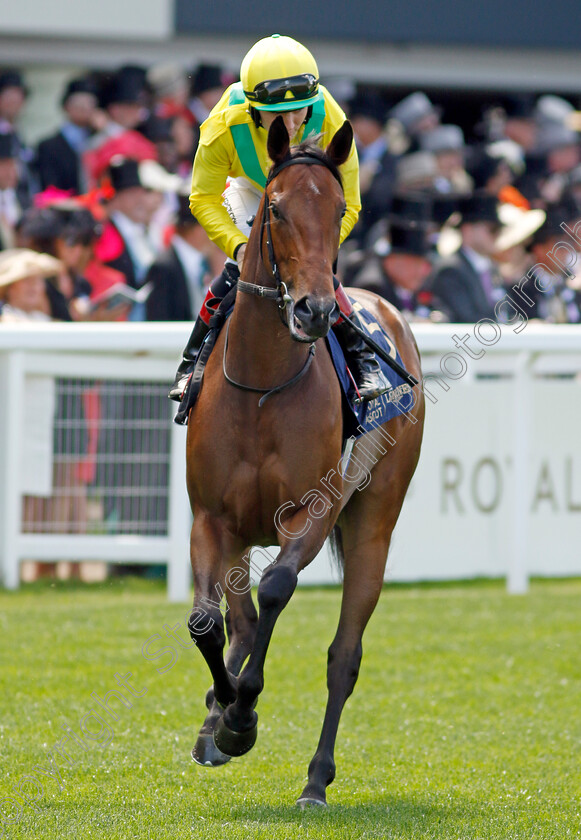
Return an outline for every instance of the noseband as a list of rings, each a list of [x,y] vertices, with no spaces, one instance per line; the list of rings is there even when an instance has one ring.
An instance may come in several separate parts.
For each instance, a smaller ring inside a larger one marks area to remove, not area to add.
[[[277,302],[281,319],[293,337],[294,325],[294,301],[281,277],[275,256],[271,230],[271,209],[267,189],[269,185],[283,169],[293,165],[321,165],[326,167],[341,184],[340,178],[329,164],[323,159],[304,151],[294,157],[288,158],[273,168],[269,174],[265,188],[260,235],[260,253],[262,259],[262,244],[265,235],[270,272],[276,283],[276,288],[266,287],[244,281],[238,280],[237,289],[241,292]],[[226,362],[230,321],[227,322],[223,354],[223,373],[228,383],[242,390],[264,394],[259,401],[259,408],[271,396],[291,386],[304,377],[313,361],[316,345],[311,341],[307,358],[301,370],[291,379],[281,385],[270,388],[260,388],[246,385],[233,380],[227,373]]]

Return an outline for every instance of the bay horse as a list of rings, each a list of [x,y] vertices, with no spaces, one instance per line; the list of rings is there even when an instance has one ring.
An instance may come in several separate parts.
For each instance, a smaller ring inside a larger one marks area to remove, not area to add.
[[[391,536],[419,458],[424,418],[423,394],[416,388],[413,416],[400,414],[380,428],[396,443],[376,459],[361,449],[359,438],[352,453],[369,466],[371,479],[360,491],[336,469],[342,453],[342,394],[324,338],[337,314],[333,276],[345,203],[338,167],[346,161],[354,137],[347,120],[324,151],[304,144],[291,150],[282,116],[270,126],[267,149],[273,165],[248,242],[234,309],[207,363],[202,390],[190,413],[187,436],[187,486],[192,509],[191,556],[195,596],[188,628],[212,672],[213,684],[206,697],[207,715],[191,755],[201,765],[217,766],[252,749],[257,735],[256,703],[263,688],[265,658],[275,623],[296,588],[298,575],[314,558],[332,533],[343,564],[343,593],[338,628],[328,652],[328,699],[320,740],[308,770],[308,782],[297,802],[300,806],[326,804],[326,789],[335,777],[334,748],[341,712],[355,685],[361,661],[363,632],[380,595]],[[406,369],[420,380],[420,358],[410,327],[395,307],[370,292],[353,292],[394,340]],[[250,565],[243,562],[252,546],[280,545],[279,557],[262,574],[257,592],[258,615],[250,591]],[[310,491],[324,479],[333,479],[316,511],[308,501]],[[227,598],[225,621],[220,606],[222,593]],[[226,630],[230,641],[225,655]]]

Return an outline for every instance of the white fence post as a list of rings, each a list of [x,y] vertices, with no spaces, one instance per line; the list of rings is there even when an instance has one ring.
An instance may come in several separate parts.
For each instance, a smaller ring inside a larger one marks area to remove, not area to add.
[[[186,429],[173,423],[172,428],[170,446],[169,509],[168,520],[169,554],[167,569],[168,585],[168,597],[171,602],[181,602],[189,599],[190,578],[189,539],[192,521],[186,486]]]
[[[517,354],[514,371],[513,390],[513,422],[512,439],[513,461],[513,510],[512,541],[510,561],[507,577],[507,590],[512,594],[524,594],[528,589],[529,580],[528,565],[529,514],[528,507],[530,501],[529,474],[529,462],[531,455],[531,426],[533,422],[532,405],[532,377],[531,370],[533,355],[527,352]]]
[[[3,374],[1,378],[5,387],[2,407],[3,421],[0,425],[1,435],[0,480],[2,487],[0,493],[0,565],[3,570],[3,583],[7,589],[17,589],[19,584],[19,569],[18,538],[21,526],[22,508],[22,500],[20,478],[22,448],[25,444],[22,438],[22,427],[21,418],[25,403],[24,374],[24,353],[20,351],[6,353],[3,358]]]

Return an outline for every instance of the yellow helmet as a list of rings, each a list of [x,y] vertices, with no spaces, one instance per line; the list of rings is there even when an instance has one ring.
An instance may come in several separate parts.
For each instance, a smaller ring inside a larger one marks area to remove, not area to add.
[[[275,34],[257,42],[248,52],[242,62],[240,73],[243,90],[251,105],[259,110],[276,111],[294,110],[311,105],[320,99],[318,67],[310,51],[291,37]]]

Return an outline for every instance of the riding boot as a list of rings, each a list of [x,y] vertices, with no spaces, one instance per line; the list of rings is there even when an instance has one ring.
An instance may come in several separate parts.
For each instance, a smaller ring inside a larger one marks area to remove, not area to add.
[[[383,373],[373,351],[347,321],[342,320],[332,328],[351,366],[361,401],[370,401],[390,389],[390,384]],[[362,326],[356,313],[352,311],[349,316],[358,326]]]
[[[194,370],[198,353],[204,340],[210,329],[203,319],[201,315],[198,315],[193,329],[184,351],[182,360],[178,368],[174,382],[168,394],[169,398],[177,402],[181,402],[186,387],[190,377]]]
[[[189,379],[194,370],[197,357],[203,342],[210,328],[209,323],[211,318],[215,313],[224,297],[237,282],[239,275],[238,267],[232,263],[226,263],[222,272],[212,282],[208,290],[186,347],[183,352],[183,358],[178,368],[174,382],[167,397],[177,402],[181,402]]]

